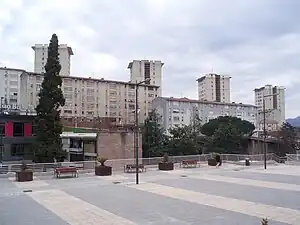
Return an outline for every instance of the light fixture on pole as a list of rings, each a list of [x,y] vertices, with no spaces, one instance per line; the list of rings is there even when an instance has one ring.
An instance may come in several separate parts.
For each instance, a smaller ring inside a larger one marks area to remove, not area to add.
[[[139,145],[139,122],[138,113],[139,108],[138,99],[138,89],[139,85],[144,84],[142,83],[147,83],[152,79],[148,78],[143,81],[139,82],[136,83],[136,87],[135,92],[136,90],[135,97],[135,117],[135,139],[134,143],[135,147],[135,154],[136,178],[136,184],[139,184],[139,157],[138,153]]]
[[[266,113],[265,98],[278,95],[280,93],[276,93],[276,94],[263,95],[263,144],[264,160],[264,169],[267,169],[267,156],[266,139],[267,134],[266,129]]]

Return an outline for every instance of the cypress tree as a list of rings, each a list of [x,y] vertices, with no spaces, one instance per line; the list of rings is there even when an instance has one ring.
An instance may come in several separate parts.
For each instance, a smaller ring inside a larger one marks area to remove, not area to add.
[[[36,120],[36,133],[35,158],[35,162],[53,162],[54,158],[60,160],[64,156],[64,152],[62,148],[62,144],[60,136],[62,132],[62,126],[60,118],[60,107],[64,106],[65,100],[61,89],[62,83],[62,79],[59,74],[61,67],[59,60],[59,56],[58,49],[59,47],[57,35],[53,33],[48,49],[48,55],[47,62],[45,66],[44,80],[43,80],[40,92],[39,93],[39,102],[36,108],[37,115]]]

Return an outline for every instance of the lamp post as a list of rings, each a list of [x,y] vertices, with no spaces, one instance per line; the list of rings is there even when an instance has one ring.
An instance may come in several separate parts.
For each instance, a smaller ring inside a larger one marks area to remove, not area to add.
[[[151,80],[150,78],[147,79],[143,81],[139,82],[136,83],[136,87],[135,92],[136,90],[135,97],[135,103],[136,101],[135,108],[135,142],[134,140],[135,148],[135,155],[136,173],[136,184],[139,184],[139,158],[138,154],[139,144],[139,124],[138,111],[139,107],[138,100],[138,89],[139,85],[140,85],[147,82]]]
[[[264,160],[264,169],[267,169],[267,156],[266,139],[267,134],[266,129],[266,113],[265,98],[268,97],[274,96],[279,94],[277,93],[275,94],[263,95],[263,144]]]

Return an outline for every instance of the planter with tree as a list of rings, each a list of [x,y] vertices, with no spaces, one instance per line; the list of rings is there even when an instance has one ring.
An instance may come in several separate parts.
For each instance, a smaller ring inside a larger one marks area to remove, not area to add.
[[[218,162],[217,163],[217,159],[216,159],[218,154],[214,153],[210,156],[212,157],[208,159],[208,165],[211,166],[217,166]]]
[[[21,167],[21,171],[17,171],[16,174],[16,181],[21,182],[25,182],[32,181],[33,179],[33,171],[29,169],[28,168],[25,162],[23,160]]]
[[[159,163],[158,168],[159,166],[159,170],[166,170],[164,171],[170,170],[174,170],[174,164],[173,162],[169,162],[169,157],[167,153],[164,153],[163,160],[163,161]]]
[[[112,174],[112,167],[110,166],[106,166],[105,163],[107,160],[107,159],[102,157],[98,157],[97,160],[99,164],[100,162],[100,165],[97,165],[95,168],[95,175],[98,176],[111,176]]]

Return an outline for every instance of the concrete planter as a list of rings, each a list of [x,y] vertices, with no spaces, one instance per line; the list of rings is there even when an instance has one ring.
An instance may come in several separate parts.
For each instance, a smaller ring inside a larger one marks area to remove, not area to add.
[[[112,167],[108,166],[96,166],[95,169],[95,175],[98,176],[111,176],[112,174]]]
[[[211,166],[217,166],[217,162],[216,159],[208,159],[208,165]]]
[[[19,182],[25,182],[32,181],[33,179],[33,171],[29,170],[25,170],[25,171],[16,172],[16,181]]]
[[[158,165],[159,170],[169,171],[170,170],[174,170],[174,163],[172,162],[160,162]]]

